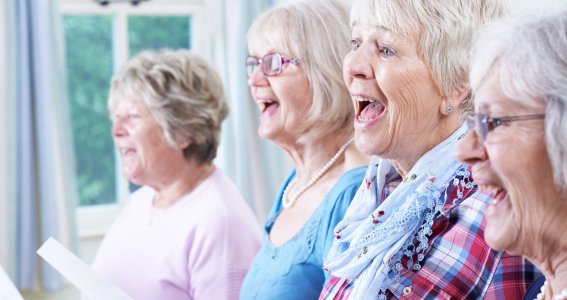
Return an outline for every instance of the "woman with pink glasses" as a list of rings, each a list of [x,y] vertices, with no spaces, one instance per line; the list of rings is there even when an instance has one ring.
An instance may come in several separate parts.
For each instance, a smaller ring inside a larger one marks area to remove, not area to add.
[[[294,164],[295,168],[284,183],[265,224],[262,245],[245,279],[241,292],[241,299],[317,299],[326,279],[325,273],[322,268],[323,260],[333,240],[333,228],[343,216],[363,178],[368,159],[357,150],[352,142],[353,134],[353,109],[347,89],[341,77],[342,59],[349,49],[348,10],[337,1],[301,1],[272,8],[257,19],[248,31],[248,46],[250,55],[246,62],[249,78],[248,82],[253,99],[258,105],[260,117],[259,136],[275,143],[288,153]]]

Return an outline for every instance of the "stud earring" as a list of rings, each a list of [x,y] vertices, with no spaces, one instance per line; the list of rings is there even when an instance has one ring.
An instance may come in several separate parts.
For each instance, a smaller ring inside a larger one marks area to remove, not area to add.
[[[453,112],[453,108],[451,106],[447,106],[446,110],[449,114]]]

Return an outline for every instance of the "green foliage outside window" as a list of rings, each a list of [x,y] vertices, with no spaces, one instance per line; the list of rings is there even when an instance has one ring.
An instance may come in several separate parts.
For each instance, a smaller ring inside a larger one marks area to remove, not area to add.
[[[112,75],[113,68],[112,49],[112,16],[85,16],[63,16],[63,23],[65,38],[66,66],[68,98],[70,102],[70,107],[75,154],[77,180],[79,191],[79,206],[109,203],[115,202],[116,195],[114,153],[111,135],[111,127],[106,104],[109,86],[109,80]]]
[[[189,35],[190,31],[190,18],[186,16],[130,16],[128,19],[128,33],[129,55],[133,56],[143,50],[148,49],[154,49],[169,48],[174,49],[183,48],[187,49],[191,48]]]

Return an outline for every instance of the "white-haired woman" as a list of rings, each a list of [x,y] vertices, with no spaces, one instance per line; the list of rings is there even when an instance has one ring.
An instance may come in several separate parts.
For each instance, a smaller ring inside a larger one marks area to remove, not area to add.
[[[93,264],[94,269],[136,299],[237,299],[243,279],[260,244],[260,229],[253,214],[230,179],[212,163],[219,143],[221,124],[228,112],[220,78],[211,66],[201,58],[190,52],[182,51],[143,52],[130,60],[112,80],[108,104],[113,125],[113,138],[121,156],[123,173],[131,181],[143,187],[134,192],[104,238]]]
[[[468,124],[472,131],[460,142],[457,154],[459,159],[472,165],[472,174],[481,189],[493,195],[493,200],[485,209],[487,223],[485,231],[485,238],[491,247],[517,255],[523,255],[540,268],[544,275],[526,295],[524,299],[567,299],[567,6],[551,13],[538,16],[523,16],[492,23],[478,34],[473,45],[470,76],[472,88],[475,95],[475,113],[469,117]]]
[[[250,55],[246,62],[248,69],[250,91],[260,110],[259,136],[275,143],[287,152],[295,165],[295,169],[284,183],[265,224],[262,246],[252,265],[243,285],[240,299],[316,299],[326,279],[322,266],[323,259],[332,243],[334,227],[344,214],[363,178],[368,159],[359,152],[351,142],[353,134],[352,124],[353,110],[346,87],[341,77],[342,58],[348,51],[347,9],[338,1],[305,0],[274,7],[255,20],[248,33],[248,46]]]
[[[489,195],[478,193],[466,165],[457,161],[454,155],[457,141],[467,131],[462,113],[471,107],[467,82],[468,56],[472,33],[479,25],[503,15],[510,9],[503,0],[454,0],[432,1],[380,0],[356,0],[351,11],[352,50],[344,59],[344,77],[356,106],[355,125],[355,141],[361,152],[376,155],[369,167],[364,184],[358,192],[344,218],[336,228],[336,237],[325,265],[332,275],[321,295],[322,299],[519,299],[534,278],[534,267],[521,257],[490,249],[483,238],[484,222],[484,208],[490,199]],[[389,185],[396,180],[398,173],[403,179],[393,191]]]

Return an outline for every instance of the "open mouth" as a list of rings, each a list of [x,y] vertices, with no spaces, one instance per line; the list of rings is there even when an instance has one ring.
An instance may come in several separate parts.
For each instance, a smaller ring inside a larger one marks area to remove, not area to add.
[[[120,148],[120,152],[122,156],[128,156],[134,154],[136,152],[135,149],[131,148]]]
[[[385,110],[385,105],[380,101],[363,96],[359,95],[352,95],[352,99],[355,103],[356,111],[355,119],[360,123],[368,123],[379,118],[383,114]]]
[[[263,113],[267,111],[273,111],[279,107],[279,102],[271,100],[267,100],[261,99],[255,101],[259,107],[262,114]]]
[[[490,194],[491,200],[489,204],[493,206],[497,206],[505,200],[506,200],[508,195],[506,190],[501,187],[493,185],[479,185],[479,190],[487,191]]]

